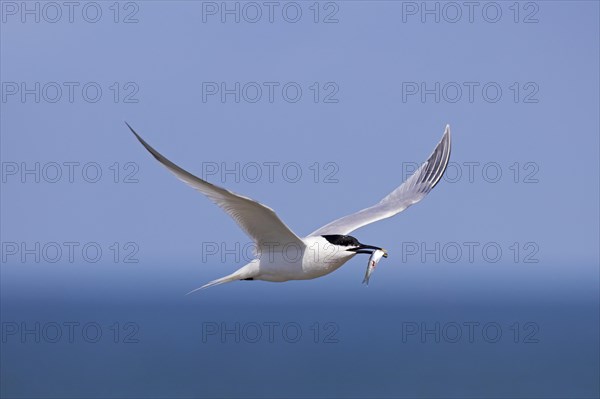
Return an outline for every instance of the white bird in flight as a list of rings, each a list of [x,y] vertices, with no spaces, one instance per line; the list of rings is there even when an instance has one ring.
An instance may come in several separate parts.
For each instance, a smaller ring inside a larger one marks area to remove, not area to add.
[[[376,251],[383,251],[383,256],[387,258],[387,251],[379,247],[363,244],[348,234],[357,229],[366,225],[395,215],[423,199],[435,186],[440,180],[448,165],[451,149],[450,126],[446,126],[444,134],[431,155],[407,180],[376,204],[372,206],[333,221],[316,230],[304,238],[300,238],[283,223],[271,208],[247,197],[239,195],[197,177],[178,166],[166,158],[147,143],[127,124],[130,130],[144,147],[164,166],[178,178],[205,195],[225,211],[254,242],[256,258],[233,273],[208,283],[190,292],[238,280],[259,280],[277,282],[314,279],[328,274],[336,270],[357,254],[372,254]]]

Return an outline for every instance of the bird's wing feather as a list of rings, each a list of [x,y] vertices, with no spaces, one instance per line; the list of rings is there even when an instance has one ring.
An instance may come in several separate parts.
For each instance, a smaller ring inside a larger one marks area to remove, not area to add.
[[[289,244],[297,245],[297,248],[304,248],[304,244],[279,218],[271,208],[249,198],[234,193],[198,178],[175,164],[166,158],[147,143],[127,124],[129,128],[139,141],[152,155],[156,159],[178,178],[205,195],[231,216],[240,227],[257,245],[257,250],[268,249],[276,251]]]
[[[447,166],[449,160],[451,147],[450,128],[448,124],[442,138],[429,158],[401,185],[375,205],[331,222],[315,231],[310,235],[339,234],[347,234],[365,225],[396,215],[424,198],[440,180]]]

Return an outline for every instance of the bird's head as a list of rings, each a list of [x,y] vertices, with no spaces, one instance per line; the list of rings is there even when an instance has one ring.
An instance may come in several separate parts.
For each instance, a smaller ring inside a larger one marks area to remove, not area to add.
[[[383,257],[387,258],[388,255],[386,250],[382,248],[370,245],[366,245],[359,242],[355,237],[347,235],[322,235],[327,241],[333,245],[340,247],[345,251],[353,252],[355,254],[372,254],[376,250],[380,250],[384,252]]]

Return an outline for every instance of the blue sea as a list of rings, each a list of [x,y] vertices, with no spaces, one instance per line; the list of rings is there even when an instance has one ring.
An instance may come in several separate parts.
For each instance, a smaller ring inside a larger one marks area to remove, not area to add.
[[[150,270],[142,265],[116,266],[65,265],[60,267],[3,265],[1,306],[2,340],[0,381],[2,398],[270,397],[275,398],[323,397],[461,397],[595,398],[599,393],[599,314],[597,282],[580,276],[558,275],[556,269],[534,265],[473,265],[462,267],[380,264],[369,286],[361,285],[364,263],[354,260],[339,271],[318,280],[282,283],[251,281],[234,282],[185,296],[186,291],[213,277],[197,266],[158,265]]]

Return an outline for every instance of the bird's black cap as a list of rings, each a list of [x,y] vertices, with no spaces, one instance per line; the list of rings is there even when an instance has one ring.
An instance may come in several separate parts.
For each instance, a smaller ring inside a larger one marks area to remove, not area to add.
[[[359,246],[361,245],[357,239],[351,236],[347,235],[322,235],[328,242],[334,245],[343,246]]]

